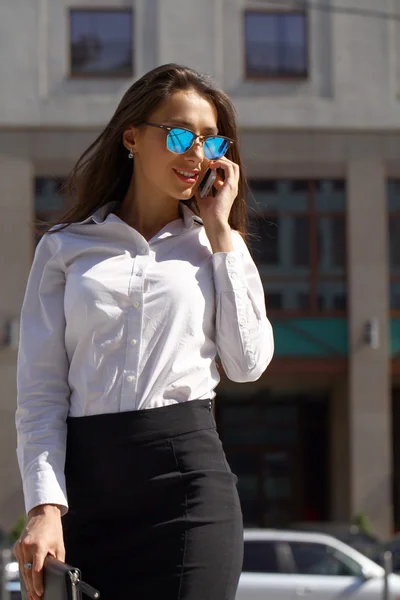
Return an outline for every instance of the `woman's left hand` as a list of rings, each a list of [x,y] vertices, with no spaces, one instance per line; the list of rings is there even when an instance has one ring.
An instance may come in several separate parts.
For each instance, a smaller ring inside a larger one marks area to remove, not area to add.
[[[199,191],[196,192],[196,199],[198,203],[200,211],[200,216],[206,229],[218,225],[227,225],[232,206],[238,194],[238,188],[240,171],[239,166],[223,156],[220,160],[210,161],[209,168],[214,169],[222,169],[224,173],[224,180],[217,172],[217,176],[213,186],[218,190],[215,196],[200,197]]]

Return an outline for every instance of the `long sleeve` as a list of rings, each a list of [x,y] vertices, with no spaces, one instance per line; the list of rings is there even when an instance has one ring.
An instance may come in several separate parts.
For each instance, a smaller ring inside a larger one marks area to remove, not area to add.
[[[66,441],[66,420],[69,408],[68,363],[64,339],[65,330],[64,303],[65,275],[57,251],[57,243],[52,234],[45,234],[37,247],[27,285],[21,315],[20,341],[17,366],[17,381],[18,403],[16,415],[17,439],[17,455],[22,478],[26,511],[40,504],[50,503],[64,506],[63,513],[67,511],[67,503],[64,474]]]
[[[233,230],[232,235],[234,251],[226,253],[220,252],[213,254],[212,259],[217,300],[216,319],[216,344],[223,367],[228,378],[236,382],[247,382],[257,380],[266,369],[272,358],[274,350],[274,344],[272,328],[266,314],[264,291],[258,270],[243,239],[239,233]]]

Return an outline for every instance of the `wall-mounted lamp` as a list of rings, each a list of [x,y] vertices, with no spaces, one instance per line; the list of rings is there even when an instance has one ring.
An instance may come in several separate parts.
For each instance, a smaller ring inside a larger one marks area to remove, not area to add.
[[[377,318],[373,318],[368,320],[367,320],[364,326],[364,335],[363,337],[364,343],[373,349],[379,349],[379,324]]]

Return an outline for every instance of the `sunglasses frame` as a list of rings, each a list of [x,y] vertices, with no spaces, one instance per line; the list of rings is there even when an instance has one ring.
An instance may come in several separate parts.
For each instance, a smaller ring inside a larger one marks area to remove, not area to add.
[[[171,130],[175,129],[179,129],[190,133],[194,136],[191,144],[188,149],[181,153],[174,152],[168,148],[168,135],[166,140],[166,146],[168,151],[174,154],[179,155],[184,154],[190,150],[197,139],[202,143],[204,153],[204,145],[207,139],[212,138],[220,138],[228,141],[228,146],[224,154],[220,158],[225,155],[229,148],[234,142],[231,138],[217,134],[218,135],[210,135],[206,136],[198,135],[189,129],[181,126],[169,126],[146,121],[142,124],[162,129],[168,132],[169,135]],[[207,159],[210,160],[220,160],[218,159]]]

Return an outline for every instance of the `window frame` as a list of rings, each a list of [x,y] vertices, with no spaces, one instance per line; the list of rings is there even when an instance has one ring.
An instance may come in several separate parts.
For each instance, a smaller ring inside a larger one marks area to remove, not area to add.
[[[37,233],[42,230],[41,223],[45,231],[48,228],[47,223],[51,223],[57,220],[69,210],[73,207],[74,204],[67,194],[66,190],[62,191],[63,187],[67,180],[67,175],[50,175],[39,173],[35,173],[32,180],[33,192],[33,218],[32,223],[33,247],[34,251],[42,235]],[[40,180],[51,181],[58,185],[59,190],[58,194],[63,200],[63,204],[60,210],[48,210],[38,211],[36,202],[37,198],[37,185]]]
[[[242,573],[255,574],[280,575],[285,574],[285,570],[283,567],[281,554],[280,549],[279,540],[273,539],[255,539],[252,538],[244,540],[244,545],[243,552],[244,550],[243,566]],[[245,570],[244,566],[246,559],[246,545],[252,544],[269,544],[272,546],[275,557],[277,567],[276,571]]]
[[[135,70],[134,41],[134,28],[135,20],[134,10],[132,7],[116,6],[106,6],[95,7],[91,6],[71,6],[67,8],[68,20],[68,36],[67,40],[68,48],[67,52],[68,58],[68,77],[70,80],[81,79],[88,79],[92,80],[97,79],[105,80],[126,79],[131,79],[134,75]],[[73,71],[72,60],[72,14],[74,13],[82,12],[105,13],[115,12],[130,13],[131,21],[132,34],[130,42],[131,44],[131,57],[132,61],[131,66],[131,71],[126,73],[117,73],[89,72],[76,73]]]
[[[347,248],[345,247],[344,275],[326,274],[319,273],[318,254],[318,226],[320,218],[344,219],[344,238],[347,243],[347,183],[344,177],[327,177],[308,178],[304,177],[270,178],[263,178],[257,177],[249,178],[249,186],[251,194],[252,181],[278,181],[282,180],[293,181],[301,181],[308,184],[308,209],[303,211],[285,210],[279,211],[275,210],[271,211],[260,209],[258,215],[267,220],[271,217],[281,219],[285,217],[304,216],[309,220],[310,236],[309,240],[310,250],[309,274],[306,279],[309,287],[308,296],[310,300],[310,306],[308,310],[273,309],[268,307],[268,283],[301,282],[306,280],[305,276],[292,277],[287,275],[263,275],[260,267],[260,276],[265,288],[266,303],[268,314],[278,317],[311,318],[347,317],[349,293],[348,284],[348,267]],[[317,210],[317,194],[316,183],[324,180],[345,182],[345,206],[343,211],[327,210]],[[327,282],[344,282],[346,291],[347,306],[345,310],[334,309],[320,310],[318,306],[318,285]],[[257,262],[257,267],[262,266]]]
[[[309,15],[307,9],[297,9],[277,10],[250,8],[245,8],[242,15],[243,51],[243,59],[245,79],[249,81],[307,81],[310,76],[310,36]],[[246,23],[246,18],[248,14],[277,16],[288,15],[295,15],[299,14],[304,16],[304,35],[305,39],[304,48],[305,70],[303,73],[286,73],[282,72],[270,73],[249,73],[248,67],[247,52]]]
[[[287,556],[290,557],[290,563],[292,566],[293,571],[287,574],[293,574],[298,576],[313,577],[351,577],[358,578],[362,576],[362,566],[353,558],[334,546],[332,546],[325,542],[310,540],[298,540],[292,539],[285,541],[287,546]],[[336,561],[351,571],[350,563],[354,563],[359,567],[360,571],[359,573],[340,574],[326,573],[305,573],[300,571],[294,554],[292,544],[312,546],[319,546],[329,550],[329,552]]]

